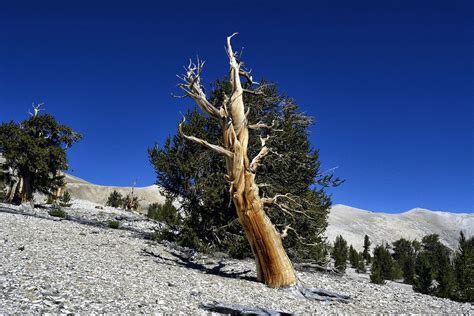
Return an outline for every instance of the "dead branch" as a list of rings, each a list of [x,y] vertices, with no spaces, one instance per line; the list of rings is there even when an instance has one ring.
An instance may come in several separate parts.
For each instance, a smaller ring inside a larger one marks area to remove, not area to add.
[[[256,172],[257,169],[264,157],[268,155],[270,151],[265,145],[270,136],[269,135],[266,137],[262,137],[260,136],[262,147],[260,151],[252,160],[250,164],[250,169],[252,172]]]
[[[184,117],[183,120],[179,125],[179,131],[181,136],[186,139],[190,141],[192,141],[202,145],[212,150],[229,158],[233,158],[233,153],[230,151],[222,147],[217,145],[211,144],[204,140],[193,136],[189,136],[184,133],[183,129],[183,125],[185,121]]]
[[[40,111],[45,109],[41,109],[41,106],[45,104],[43,103],[39,103],[35,106],[34,102],[32,103],[33,111],[34,113],[29,112],[30,115],[34,117],[37,117]]]
[[[272,129],[274,127],[275,121],[276,120],[273,120],[271,125],[266,124],[260,121],[258,123],[254,124],[249,124],[248,127],[250,129],[255,129],[253,130],[262,129]]]
[[[210,115],[215,118],[219,119],[222,117],[220,111],[213,105],[207,100],[206,95],[203,88],[201,84],[201,73],[205,62],[198,59],[195,65],[191,60],[187,68],[185,68],[186,72],[183,76],[176,76],[184,82],[177,85],[184,91],[185,95],[190,97],[195,100],[198,105],[202,110]],[[178,97],[184,97],[183,95]]]

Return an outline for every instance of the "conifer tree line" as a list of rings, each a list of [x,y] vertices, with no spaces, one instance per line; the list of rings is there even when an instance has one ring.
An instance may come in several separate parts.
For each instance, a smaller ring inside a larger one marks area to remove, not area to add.
[[[371,255],[369,236],[365,235],[364,240],[364,252],[358,253],[351,244],[349,247],[342,236],[338,236],[333,245],[331,255],[334,261],[334,267],[340,272],[345,272],[347,260],[358,273],[363,273],[366,269],[365,265],[370,266],[370,279],[373,284],[384,284],[386,280],[397,280],[412,285],[415,291],[422,293],[464,302],[474,302],[474,237],[467,238],[461,230],[458,242],[458,248],[453,251],[441,243],[437,234],[426,235],[420,242],[416,240],[411,241],[402,238],[390,244],[375,245]]]

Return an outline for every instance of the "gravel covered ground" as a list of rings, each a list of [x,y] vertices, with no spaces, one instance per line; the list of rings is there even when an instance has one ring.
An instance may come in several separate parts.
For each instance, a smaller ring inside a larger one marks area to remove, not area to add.
[[[409,286],[392,282],[380,286],[369,283],[367,275],[358,275],[351,273],[342,277],[318,272],[298,272],[299,282],[308,287],[320,287],[328,290],[351,295],[352,303],[311,301],[300,296],[294,288],[277,290],[268,288],[254,281],[254,263],[250,260],[236,260],[211,258],[188,251],[181,251],[167,245],[157,244],[149,240],[150,234],[160,225],[140,215],[111,208],[96,209],[94,204],[76,200],[71,208],[66,208],[68,218],[60,219],[49,216],[46,209],[30,209],[24,206],[16,207],[0,203],[0,314],[53,313],[152,313],[160,312],[177,313],[204,313],[201,304],[216,302],[245,305],[299,314],[308,313],[397,313],[474,314],[474,307],[470,304],[462,304],[413,292]],[[108,228],[108,220],[119,220],[121,224],[119,229]]]

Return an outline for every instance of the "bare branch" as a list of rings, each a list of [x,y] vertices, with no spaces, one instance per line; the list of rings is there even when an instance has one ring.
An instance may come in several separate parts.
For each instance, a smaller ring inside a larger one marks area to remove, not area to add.
[[[233,153],[230,151],[220,146],[211,144],[204,140],[193,136],[189,136],[184,133],[183,129],[183,125],[185,121],[185,119],[183,116],[183,120],[179,125],[179,131],[181,136],[186,139],[195,142],[204,146],[212,150],[229,158],[233,158]]]
[[[35,106],[34,102],[32,103],[33,111],[34,113],[29,112],[30,115],[34,117],[38,116],[39,112],[45,109],[41,109],[41,106],[45,104],[43,103],[39,103]]]
[[[218,109],[207,100],[206,95],[203,88],[201,84],[201,73],[205,62],[198,59],[196,65],[191,61],[186,69],[186,73],[181,76],[177,76],[184,82],[178,85],[180,89],[184,91],[185,95],[190,97],[195,100],[195,101],[202,110],[210,115],[215,118],[219,119],[221,118],[221,114]]]
[[[248,125],[248,128],[251,129],[271,129],[273,128],[275,124],[275,120],[273,120],[271,125],[266,124],[260,121],[258,123],[254,124],[252,124]]]
[[[269,138],[269,134],[266,138],[260,137],[261,143],[262,143],[262,147],[259,153],[253,159],[250,164],[250,168],[251,172],[255,172],[263,159],[266,156],[270,153],[270,150],[265,145],[266,142]]]
[[[263,91],[257,90],[255,90],[243,89],[243,92],[246,93],[254,95],[264,95]]]
[[[316,243],[306,243],[305,240],[307,239],[298,234],[298,232],[293,228],[289,225],[288,225],[285,227],[286,231],[291,230],[295,235],[300,242],[305,245],[310,246],[318,246],[318,244]]]

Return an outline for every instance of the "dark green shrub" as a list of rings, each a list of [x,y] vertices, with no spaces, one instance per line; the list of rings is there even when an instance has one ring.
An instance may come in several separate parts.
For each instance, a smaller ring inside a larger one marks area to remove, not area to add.
[[[115,207],[117,208],[122,206],[123,204],[123,197],[120,193],[115,190],[109,195],[106,205],[108,206]]]
[[[59,201],[60,206],[65,207],[69,207],[73,204],[70,203],[71,199],[71,195],[70,195],[69,191],[66,190],[63,195],[60,199],[60,203]]]
[[[356,269],[356,272],[359,273],[365,273],[367,272],[365,264],[365,260],[363,258],[363,253],[359,253],[359,259],[358,265]]]
[[[147,216],[152,219],[165,223],[169,225],[175,225],[179,223],[180,218],[177,209],[173,205],[171,199],[167,199],[164,204],[152,203],[154,204],[149,205],[148,210]]]
[[[108,227],[114,229],[118,229],[120,225],[120,222],[115,220],[112,220],[108,222]]]
[[[65,218],[67,214],[65,214],[67,213],[63,210],[58,206],[57,206],[53,208],[47,213],[51,216],[56,217]]]
[[[240,259],[249,258],[247,257],[252,257],[252,252],[248,242],[246,238],[242,236],[235,236],[235,238],[231,239],[226,239],[223,244],[223,245],[227,250],[228,255],[233,258]]]
[[[394,280],[399,280],[403,279],[403,271],[397,261],[391,261],[393,262],[391,274],[391,279]]]
[[[51,205],[56,203],[56,201],[54,195],[50,194],[48,196],[47,194],[46,204],[47,204]]]
[[[178,245],[185,247],[192,248],[201,252],[208,252],[207,248],[198,237],[194,230],[192,228],[185,224],[177,237],[176,241]]]

